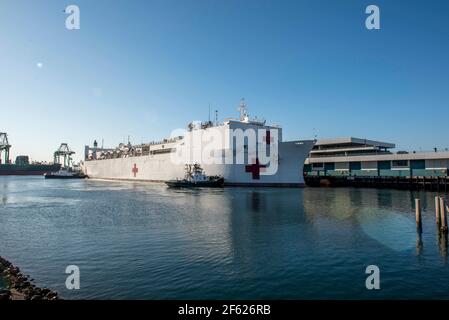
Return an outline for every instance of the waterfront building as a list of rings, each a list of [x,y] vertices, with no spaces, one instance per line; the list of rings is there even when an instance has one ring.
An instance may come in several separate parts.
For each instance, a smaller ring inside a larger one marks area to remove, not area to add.
[[[309,155],[304,167],[305,175],[310,177],[317,176],[344,177],[447,177],[449,166],[449,150],[435,150],[429,152],[413,151],[409,152],[405,151],[392,152],[396,145],[391,143],[350,137],[318,140]]]

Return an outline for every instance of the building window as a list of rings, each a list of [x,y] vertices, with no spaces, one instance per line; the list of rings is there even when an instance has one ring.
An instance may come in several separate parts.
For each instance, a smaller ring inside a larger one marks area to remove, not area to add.
[[[324,164],[322,163],[313,163],[312,166],[313,169],[324,169]]]
[[[395,167],[408,167],[409,163],[408,164],[408,160],[393,160],[392,162],[392,166]]]

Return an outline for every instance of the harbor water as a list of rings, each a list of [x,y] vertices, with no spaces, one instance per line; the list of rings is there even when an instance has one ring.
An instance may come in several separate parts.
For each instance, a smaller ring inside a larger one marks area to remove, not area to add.
[[[36,285],[56,290],[62,298],[73,299],[383,299],[387,298],[400,299],[420,298],[427,299],[449,299],[449,274],[446,239],[439,237],[435,223],[434,204],[435,193],[372,189],[328,188],[285,189],[279,188],[239,188],[170,190],[163,184],[82,180],[46,180],[41,177],[0,177],[0,254],[33,278]],[[365,272],[368,265],[377,265],[380,271],[380,290],[367,290],[365,283],[368,276]],[[68,290],[65,285],[67,275],[65,270],[71,264],[80,268],[80,290]],[[420,240],[416,231],[414,209],[415,198],[420,198],[423,206],[423,232]]]

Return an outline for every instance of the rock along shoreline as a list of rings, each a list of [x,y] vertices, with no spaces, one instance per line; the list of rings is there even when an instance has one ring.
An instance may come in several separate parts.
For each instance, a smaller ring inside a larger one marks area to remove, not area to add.
[[[0,301],[15,300],[59,300],[58,294],[50,289],[44,288],[39,288],[32,284],[33,279],[28,276],[22,274],[19,268],[0,256],[0,276],[6,283],[6,289],[0,289]]]

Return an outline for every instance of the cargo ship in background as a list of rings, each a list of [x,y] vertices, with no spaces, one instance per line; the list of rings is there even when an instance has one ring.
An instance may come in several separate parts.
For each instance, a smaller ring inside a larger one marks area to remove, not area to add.
[[[220,123],[216,116],[215,123],[208,121],[204,123],[190,123],[187,130],[183,136],[177,136],[161,141],[138,145],[126,144],[121,144],[116,148],[111,149],[99,148],[96,142],[92,146],[85,146],[85,157],[83,165],[84,172],[89,178],[100,179],[163,182],[172,180],[181,179],[185,176],[185,165],[193,164],[190,155],[206,148],[215,154],[207,153],[198,161],[193,161],[200,166],[208,176],[223,177],[225,186],[304,187],[303,167],[304,162],[314,145],[314,141],[308,140],[283,141],[281,127],[266,125],[265,120],[249,118],[244,101],[241,99],[239,119],[228,119]],[[235,146],[233,133],[238,130],[243,131],[247,130],[261,133],[255,137],[257,146],[264,142],[268,150],[274,150],[276,145],[278,157],[268,165],[263,163],[254,153],[249,154],[247,142],[243,143],[242,150]],[[217,132],[223,141],[190,143],[203,135],[209,135]],[[225,154],[233,157],[242,156],[247,160],[242,162],[236,161],[229,163],[223,160]],[[181,154],[179,161],[173,161],[173,154]]]
[[[8,141],[7,134],[5,133],[0,133],[0,176],[7,175],[42,175],[58,171],[61,167],[61,164],[53,163],[48,164],[44,163],[30,162],[29,157],[25,155],[17,156],[13,164],[10,159],[10,152],[11,146]]]

